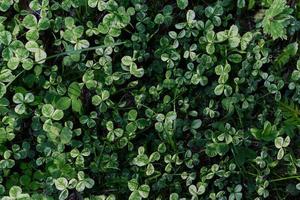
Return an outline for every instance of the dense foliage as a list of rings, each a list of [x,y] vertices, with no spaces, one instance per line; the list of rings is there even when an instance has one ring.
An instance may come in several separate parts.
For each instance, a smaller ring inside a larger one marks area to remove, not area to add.
[[[67,199],[102,200],[126,199],[185,200],[297,199],[300,195],[300,59],[299,54],[300,2],[291,0],[62,0],[0,0],[0,199],[5,200],[63,200]]]

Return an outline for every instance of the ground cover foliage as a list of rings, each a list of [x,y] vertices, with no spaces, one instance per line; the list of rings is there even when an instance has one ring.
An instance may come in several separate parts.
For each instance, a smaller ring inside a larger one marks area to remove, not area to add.
[[[209,199],[213,200],[270,199],[300,199],[300,137],[299,133],[300,117],[300,65],[299,52],[300,2],[291,0],[65,0],[0,0],[0,194],[1,200],[66,200],[106,200],[123,199],[138,200],[145,199],[168,200]]]

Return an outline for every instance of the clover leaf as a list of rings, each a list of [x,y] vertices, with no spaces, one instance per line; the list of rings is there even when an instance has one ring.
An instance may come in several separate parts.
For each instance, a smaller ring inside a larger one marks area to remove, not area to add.
[[[62,119],[64,115],[63,111],[58,109],[54,109],[54,107],[50,104],[44,104],[42,107],[42,112],[43,116],[47,117],[48,118],[52,118],[50,119],[56,120],[58,121]]]
[[[189,2],[187,1],[189,0],[177,0],[177,6],[181,9],[183,10],[184,9],[187,7]]]
[[[128,187],[132,192],[130,196],[129,197],[130,200],[136,200],[146,198],[148,198],[150,190],[150,187],[148,185],[144,184],[139,186],[139,185],[136,179],[130,179],[132,180],[128,181]]]

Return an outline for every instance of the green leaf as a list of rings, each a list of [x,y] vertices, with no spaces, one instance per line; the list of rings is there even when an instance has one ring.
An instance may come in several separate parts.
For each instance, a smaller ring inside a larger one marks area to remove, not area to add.
[[[127,130],[130,134],[131,133],[135,132],[137,128],[136,123],[132,122],[129,122],[126,126],[126,132]]]
[[[211,30],[206,33],[206,38],[209,43],[213,43],[215,39],[215,32]]]
[[[220,95],[223,93],[224,89],[224,85],[223,84],[219,84],[219,86],[218,84],[214,90],[214,93],[219,96]]]
[[[92,104],[96,106],[100,105],[101,102],[103,102],[101,97],[98,95],[94,95],[92,98]]]
[[[116,128],[113,132],[115,136],[119,138],[123,136],[124,130],[120,128]]]
[[[70,99],[77,98],[79,97],[81,93],[81,89],[78,83],[77,82],[73,82],[69,85],[68,90],[68,95],[72,98]]]
[[[232,54],[228,56],[228,60],[231,62],[236,63],[240,63],[242,60],[242,56],[239,54]]]
[[[198,196],[197,191],[197,187],[194,185],[190,185],[188,189],[189,189],[189,193],[193,196]]]
[[[144,69],[142,68],[138,69],[135,69],[131,71],[131,75],[132,73],[135,77],[140,78],[144,75]]]
[[[68,182],[66,178],[62,177],[59,178],[54,181],[56,189],[63,191],[63,190],[67,189],[68,185]]]
[[[221,65],[217,65],[215,68],[215,73],[218,75],[222,75],[224,71],[224,67]]]
[[[24,98],[24,102],[27,103],[32,103],[34,100],[34,95],[31,93],[27,93]]]
[[[276,58],[274,62],[274,65],[276,69],[281,70],[281,68],[285,66],[293,57],[297,55],[298,50],[298,46],[299,46],[297,42],[293,42],[295,43],[288,44],[281,52]]]
[[[65,25],[67,29],[73,29],[75,24],[75,22],[73,18],[71,17],[66,17],[64,20]]]
[[[16,57],[11,57],[13,58],[10,58],[7,64],[8,68],[10,68],[12,70],[18,69],[17,68],[20,62],[20,59]]]
[[[72,104],[72,110],[75,112],[77,112],[81,113],[82,109],[82,103],[80,99],[73,98],[71,99],[72,103],[71,106]]]
[[[128,199],[129,200],[142,200],[142,198],[139,194],[138,191],[133,191],[135,192],[132,192]]]
[[[287,136],[284,141],[282,146],[284,147],[288,147],[291,141],[290,138],[290,136]]]
[[[113,131],[114,127],[113,122],[111,121],[109,121],[106,123],[106,127],[108,131]]]
[[[88,48],[90,44],[89,44],[88,40],[79,40],[75,45],[74,49],[76,50],[85,49],[83,48]]]
[[[213,43],[208,43],[206,46],[206,52],[210,55],[214,54],[215,50],[215,47]]]
[[[205,15],[208,19],[209,18],[214,14],[214,8],[210,6],[207,6],[205,9]]]
[[[280,22],[275,21],[271,23],[271,21],[268,21],[263,23],[264,25],[264,31],[266,34],[270,34],[272,36],[273,40],[275,40],[279,38],[284,38],[286,34],[286,31],[283,24]]]
[[[71,99],[68,97],[61,97],[56,103],[56,108],[60,109],[61,110],[67,110],[71,105]]]
[[[143,198],[148,198],[150,190],[150,187],[148,185],[144,184],[145,185],[141,185],[138,189],[138,191],[139,195]]]
[[[22,47],[22,48],[15,49],[17,50],[14,52],[16,56],[17,57],[21,59],[26,59],[27,58],[29,54],[27,50],[26,49]]]
[[[12,40],[12,36],[10,32],[8,31],[1,31],[0,34],[0,45],[1,43],[5,45],[9,45],[10,44]]]
[[[137,117],[137,111],[135,110],[130,110],[128,114],[128,120],[131,121],[135,121]]]
[[[22,185],[29,185],[31,183],[31,179],[30,176],[26,175],[23,175],[22,177],[21,175],[20,182]]]
[[[2,98],[6,93],[6,85],[0,82],[0,98]]]
[[[212,143],[207,145],[205,150],[206,154],[210,157],[214,157],[218,155],[222,156],[226,154],[228,152],[229,148],[228,144],[224,143]]]
[[[34,27],[33,29],[30,29],[30,30],[26,32],[26,38],[28,41],[32,40],[33,41],[37,41],[39,38],[39,34],[38,29],[37,31]]]
[[[99,32],[103,34],[107,34],[109,30],[109,27],[105,24],[101,24],[101,22],[98,26],[98,28]]]
[[[264,18],[262,22],[263,28],[264,33],[272,36],[273,40],[275,40],[278,38],[285,38],[286,36],[285,21],[290,18],[291,18],[291,16],[286,14],[284,17],[284,12],[285,12],[287,7],[288,7],[286,4],[286,0],[274,0],[269,9],[266,10]],[[281,15],[282,17],[278,16]]]
[[[101,97],[102,101],[104,101],[108,99],[110,95],[109,91],[107,90],[103,90],[101,93]]]
[[[1,1],[0,4],[0,11],[5,12],[11,7],[11,4],[12,6],[14,2],[12,1],[14,0],[3,0],[5,1]]]
[[[54,113],[54,109],[52,105],[50,104],[45,104],[44,106],[43,104],[42,111],[43,116],[50,118],[51,118],[52,114]]]
[[[201,195],[205,193],[206,189],[204,185],[205,184],[200,184],[198,187],[198,195]]]
[[[97,5],[98,4],[98,0],[88,0],[88,5],[93,8],[95,8]]]
[[[80,192],[84,191],[85,187],[85,182],[83,181],[79,181],[77,185],[76,184],[76,189],[79,193]]]
[[[235,48],[239,46],[240,42],[240,38],[238,37],[231,37],[228,39],[229,45],[231,48]]]
[[[154,20],[155,23],[158,24],[163,24],[165,19],[164,14],[163,16],[160,12],[159,14],[157,14]]]
[[[155,171],[155,169],[152,163],[151,163],[147,165],[146,171],[146,175],[148,176],[152,175]]]
[[[257,0],[249,0],[248,6],[248,10],[252,9],[255,5],[256,1]]]
[[[27,28],[27,29],[31,29],[36,27],[37,25],[37,20],[35,16],[31,14],[27,15],[26,15],[23,20],[22,22],[23,26]]]
[[[170,200],[179,200],[179,195],[176,193],[171,193],[169,199]]]
[[[15,76],[13,75],[11,70],[9,69],[2,69],[0,72],[0,78],[1,82],[10,82],[14,80],[15,78]]]
[[[72,130],[71,132],[70,128],[66,127],[64,127],[61,132],[60,135],[61,142],[64,144],[67,144],[71,141],[72,137]]]
[[[18,186],[12,186],[9,191],[9,196],[13,198],[18,198],[22,193],[22,189]]]
[[[160,155],[159,152],[156,151],[152,153],[149,158],[149,162],[154,162],[159,160],[160,159]]]
[[[27,70],[31,70],[33,66],[33,61],[31,59],[27,59],[22,61],[22,65],[23,69]]]
[[[17,104],[23,103],[24,101],[24,97],[22,93],[16,93],[13,97],[13,102]]]
[[[128,187],[130,191],[134,191],[137,190],[139,185],[137,179],[130,179],[132,180],[128,181]]]
[[[26,109],[25,105],[23,104],[19,104],[14,108],[16,109],[14,109],[16,113],[21,115],[21,114],[25,113]]]
[[[188,23],[192,23],[195,18],[195,12],[192,10],[188,10],[186,16],[187,21]]]
[[[299,182],[296,186],[296,189],[299,190],[300,190],[300,184]]]
[[[299,123],[300,125],[300,110],[298,106],[292,101],[288,102],[288,101],[284,102],[280,102],[279,104],[279,107],[282,112],[283,116],[286,120],[285,121],[286,125],[291,126],[298,126]]]
[[[275,143],[275,147],[279,149],[282,148],[284,140],[282,137],[277,137],[274,142]]]
[[[113,142],[115,140],[115,136],[113,131],[110,132],[109,131],[106,137],[108,141]]]
[[[237,0],[237,7],[239,8],[243,8],[247,5],[246,4],[245,0]]]
[[[240,42],[241,50],[246,50],[248,45],[249,45],[253,38],[253,34],[250,32],[246,32],[242,37]]]
[[[136,166],[142,167],[148,164],[149,163],[149,159],[147,155],[143,154],[138,155],[134,160],[133,159],[135,165],[138,165]]]
[[[85,176],[84,172],[83,171],[79,171],[77,174],[78,179],[79,181],[83,181]]]
[[[141,77],[144,75],[144,69],[143,68],[137,69],[137,66],[134,62],[130,67],[130,73],[136,77],[140,78]]]
[[[58,121],[62,119],[64,115],[63,111],[58,109],[56,110],[52,113],[52,116],[51,116],[53,120],[57,120]]]
[[[59,196],[59,200],[64,200],[68,198],[69,194],[68,190],[66,189],[65,189],[62,191],[61,192]]]
[[[39,30],[47,30],[50,26],[50,20],[48,18],[44,17],[40,19],[38,23],[38,26]]]
[[[188,5],[189,1],[188,3],[188,0],[177,0],[177,5],[181,10],[185,9]]]
[[[223,42],[228,39],[228,37],[226,31],[221,31],[217,33],[216,36],[218,42]]]
[[[270,141],[274,140],[277,137],[278,133],[277,128],[276,130],[276,125],[273,125],[273,127],[269,121],[266,121],[264,124],[263,130],[260,130],[255,128],[251,128],[250,131],[253,136],[257,139],[259,140]]]
[[[39,51],[40,50],[39,46],[36,41],[29,41],[25,44],[25,48],[29,51],[35,53]]]
[[[35,54],[35,61],[40,64],[44,63],[46,58],[47,58],[47,56],[46,52],[42,49],[39,48],[35,53],[34,56]]]
[[[91,189],[94,185],[95,184],[94,180],[90,178],[86,178],[85,181],[85,187]]]
[[[283,148],[280,148],[277,154],[277,159],[280,160],[283,158],[284,154],[285,153]]]
[[[191,126],[192,129],[197,129],[201,127],[202,123],[203,122],[199,119],[195,119],[197,120],[193,120]]]
[[[5,107],[9,105],[11,103],[5,98],[0,98],[0,107]]]
[[[123,56],[121,60],[122,64],[124,64],[125,66],[129,66],[133,63],[133,59],[129,56],[124,56],[124,58]]]

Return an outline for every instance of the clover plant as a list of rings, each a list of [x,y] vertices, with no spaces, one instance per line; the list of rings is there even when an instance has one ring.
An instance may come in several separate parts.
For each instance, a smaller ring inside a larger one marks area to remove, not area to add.
[[[212,200],[271,199],[297,199],[300,195],[300,135],[300,59],[299,55],[300,5],[299,1],[275,0],[207,0],[203,1],[189,0],[60,0],[0,0],[0,200],[75,200],[115,200],[119,199],[140,200],[145,199],[168,200],[208,199]]]

